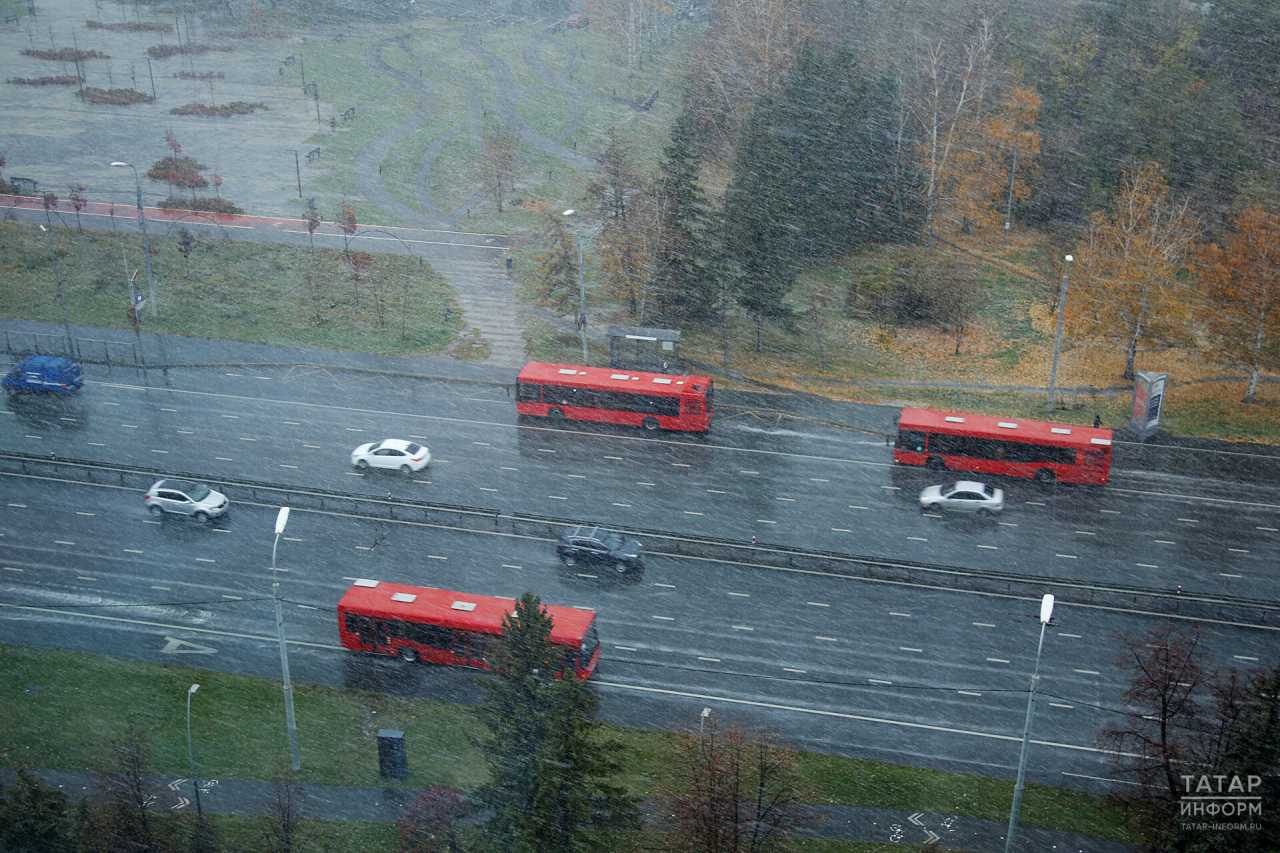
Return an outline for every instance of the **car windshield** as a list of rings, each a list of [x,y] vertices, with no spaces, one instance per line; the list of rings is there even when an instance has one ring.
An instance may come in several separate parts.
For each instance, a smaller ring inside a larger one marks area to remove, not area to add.
[[[605,535],[603,540],[604,546],[612,552],[621,548],[623,544],[623,537],[614,531]]]
[[[422,447],[415,443],[409,443],[406,447],[406,452],[413,456],[417,456],[422,449]]]
[[[198,484],[192,484],[186,491],[187,497],[194,502],[198,502],[204,500],[210,494],[211,490],[206,486]]]
[[[384,442],[380,441],[369,446],[367,452],[371,453],[381,448]]]

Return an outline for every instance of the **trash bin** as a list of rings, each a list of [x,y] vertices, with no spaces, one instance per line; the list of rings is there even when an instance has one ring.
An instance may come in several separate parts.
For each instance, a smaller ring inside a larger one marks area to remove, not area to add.
[[[407,777],[407,758],[404,735],[404,731],[388,730],[379,730],[377,734],[380,774],[384,778],[391,778],[402,780]]]

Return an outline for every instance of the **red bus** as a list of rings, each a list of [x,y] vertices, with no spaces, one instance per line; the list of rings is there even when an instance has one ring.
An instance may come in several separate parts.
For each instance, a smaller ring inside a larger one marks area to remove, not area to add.
[[[392,655],[406,662],[423,661],[488,669],[488,658],[502,655],[502,619],[514,612],[515,600],[358,579],[338,603],[339,628],[342,645],[353,650]],[[601,650],[595,627],[595,612],[582,609],[542,605],[553,621],[551,641],[562,650],[561,671],[572,669],[580,679],[587,679],[595,669]]]
[[[529,362],[517,376],[517,413],[555,420],[571,419],[640,426],[648,430],[665,429],[670,430],[705,431],[709,429],[713,412],[713,383],[709,377],[672,375],[535,362]]]
[[[999,475],[1029,477],[1047,483],[1056,481],[1102,485],[1107,482],[1111,460],[1112,431],[1106,429],[909,408],[904,408],[899,418],[893,459],[898,463],[921,465],[937,470],[948,469],[977,471]]]

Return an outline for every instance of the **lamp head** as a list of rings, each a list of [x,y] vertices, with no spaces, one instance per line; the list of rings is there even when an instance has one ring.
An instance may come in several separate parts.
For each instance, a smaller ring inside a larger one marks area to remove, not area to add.
[[[1069,254],[1065,256],[1065,261],[1069,263],[1074,261],[1074,256]]]
[[[188,690],[188,694],[194,694],[199,688],[200,684],[192,684]]]
[[[279,535],[283,533],[287,525],[289,514],[289,507],[280,507],[275,524],[275,534]]]
[[[129,167],[131,164],[125,162],[119,161],[114,161],[109,164],[113,167]]]
[[[1043,596],[1040,613],[1040,621],[1046,625],[1050,622],[1054,605],[1054,597],[1051,593]]]
[[[576,209],[568,209],[563,212],[563,215],[568,216],[572,215],[576,213]]]

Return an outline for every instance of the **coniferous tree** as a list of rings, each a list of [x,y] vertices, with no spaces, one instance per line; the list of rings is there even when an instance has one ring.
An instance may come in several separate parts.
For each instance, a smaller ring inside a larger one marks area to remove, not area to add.
[[[702,263],[707,259],[706,202],[698,184],[700,168],[698,138],[692,114],[687,108],[675,120],[654,189],[655,201],[660,211],[659,228],[654,273],[654,289],[660,301],[660,312],[669,317],[696,320],[711,319],[716,297],[713,278]]]
[[[0,787],[0,849],[10,853],[71,853],[75,849],[69,830],[67,797],[63,792],[42,785],[43,779],[18,766],[16,782],[7,789]]]
[[[480,803],[493,811],[484,828],[483,844],[490,849],[513,853],[553,850],[569,853],[605,847],[609,837],[598,830],[636,825],[634,802],[605,780],[619,768],[608,754],[617,747],[603,740],[591,715],[596,700],[569,670],[560,677],[561,652],[551,641],[553,622],[536,595],[527,592],[515,603],[514,612],[503,620],[502,643],[485,656],[493,675],[480,680],[486,701],[478,713],[489,734],[478,742],[489,769],[490,781],[475,792]]]

